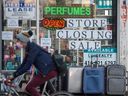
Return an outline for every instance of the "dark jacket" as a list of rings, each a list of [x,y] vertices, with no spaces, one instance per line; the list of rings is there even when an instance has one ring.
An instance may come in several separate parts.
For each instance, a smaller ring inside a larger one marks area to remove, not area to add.
[[[22,63],[14,73],[14,77],[16,77],[23,74],[24,73],[31,68],[32,65],[34,65],[38,71],[39,70],[43,75],[44,76],[46,76],[48,73],[49,72],[56,69],[51,57],[51,54],[46,51],[36,44],[32,42],[28,42],[27,44],[26,51],[25,51],[27,54],[24,59]]]

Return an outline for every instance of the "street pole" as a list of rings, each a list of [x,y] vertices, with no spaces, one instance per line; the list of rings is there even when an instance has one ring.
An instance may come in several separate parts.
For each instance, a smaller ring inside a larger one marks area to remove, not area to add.
[[[39,21],[40,17],[39,10],[39,0],[36,0],[36,26],[37,38],[37,43],[39,46]]]
[[[2,0],[0,0],[0,39],[1,37],[0,44],[0,70],[2,70]]]
[[[120,60],[120,54],[121,56],[120,49],[120,0],[117,0],[117,11],[118,9],[117,18],[117,63],[120,64],[121,63]]]

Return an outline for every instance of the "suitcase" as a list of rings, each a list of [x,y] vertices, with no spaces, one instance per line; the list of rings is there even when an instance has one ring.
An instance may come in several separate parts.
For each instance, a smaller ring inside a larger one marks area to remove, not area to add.
[[[96,66],[98,67],[90,66],[85,66],[83,70],[83,90],[84,94],[104,94],[105,92],[105,85],[104,87],[105,83],[105,79],[104,81],[105,75],[105,67],[103,66]],[[97,56],[96,58],[98,58]]]
[[[67,84],[68,82],[67,88],[68,92],[75,93],[82,93],[82,75],[83,67],[70,67],[68,70],[68,80]]]
[[[125,95],[126,89],[126,70],[125,66],[121,65],[108,65],[107,68],[107,85],[106,83],[107,87],[107,94],[110,95]]]

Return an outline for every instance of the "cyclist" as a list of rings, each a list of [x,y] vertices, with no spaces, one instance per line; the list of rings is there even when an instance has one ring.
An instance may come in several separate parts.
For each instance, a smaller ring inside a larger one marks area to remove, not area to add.
[[[31,30],[27,32],[24,32],[17,34],[16,35],[17,42],[19,42],[25,50],[26,55],[25,56],[22,63],[18,68],[13,74],[13,77],[6,80],[10,81],[14,80],[17,76],[21,75],[27,71],[28,70],[29,70],[32,65],[34,65],[38,72],[36,73],[38,74],[34,74],[34,75],[30,82],[27,84],[26,89],[27,92],[30,93],[31,96],[40,96],[40,94],[36,89],[36,87],[40,86],[42,84],[46,81],[56,76],[57,74],[56,68],[53,62],[52,63],[51,54],[46,51],[40,47],[40,46],[35,43],[30,41],[30,37],[34,34],[33,33]]]

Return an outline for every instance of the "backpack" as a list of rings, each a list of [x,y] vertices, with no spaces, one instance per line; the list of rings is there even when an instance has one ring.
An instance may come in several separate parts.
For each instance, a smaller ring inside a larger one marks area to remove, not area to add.
[[[52,57],[54,63],[56,67],[59,74],[60,75],[64,75],[67,71],[67,66],[64,62],[63,60],[63,56],[60,54],[53,54]]]

